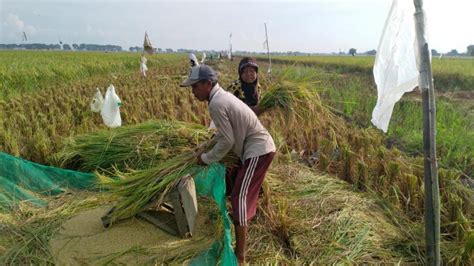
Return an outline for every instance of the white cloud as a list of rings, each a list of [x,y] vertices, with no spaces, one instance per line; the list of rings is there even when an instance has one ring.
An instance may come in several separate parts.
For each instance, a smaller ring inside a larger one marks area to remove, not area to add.
[[[31,34],[34,34],[37,30],[34,26],[26,24],[19,16],[15,14],[9,13],[6,17],[6,19],[3,25],[8,28],[12,31],[24,31]]]
[[[17,15],[13,14],[8,14],[6,18],[6,23],[8,26],[12,26],[21,31],[24,29],[24,24],[25,24]]]
[[[95,27],[87,24],[86,31],[89,36],[95,36],[104,37],[106,35],[104,30],[101,28]]]

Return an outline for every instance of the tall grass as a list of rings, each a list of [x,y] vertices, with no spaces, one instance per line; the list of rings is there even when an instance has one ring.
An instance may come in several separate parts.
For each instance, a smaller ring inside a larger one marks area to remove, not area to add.
[[[441,167],[449,169],[455,169],[464,173],[464,175],[473,177],[474,171],[474,129],[469,121],[466,120],[467,114],[463,109],[456,108],[455,104],[441,100],[436,102],[437,134],[437,150],[439,163]],[[421,154],[421,148],[423,138],[422,131],[422,107],[420,101],[405,100],[398,103],[394,110],[394,115],[389,128],[389,136],[400,140],[404,149],[413,154]]]

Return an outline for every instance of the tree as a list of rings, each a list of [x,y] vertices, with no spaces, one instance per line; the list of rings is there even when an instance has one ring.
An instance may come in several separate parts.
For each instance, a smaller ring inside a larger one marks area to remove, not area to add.
[[[68,44],[64,44],[62,45],[63,49],[63,50],[70,51],[71,50],[71,46]]]
[[[458,56],[459,54],[457,50],[456,49],[452,49],[451,51],[446,54],[449,56]]]
[[[354,48],[350,48],[348,53],[353,56],[355,56],[355,55],[357,52],[358,51]]]
[[[467,48],[467,53],[466,51],[467,56],[474,56],[474,45],[469,45]]]
[[[370,50],[364,53],[367,55],[376,55],[376,50]]]
[[[434,56],[439,56],[439,52],[436,51],[438,50],[432,49],[431,50],[431,55]]]
[[[79,46],[78,44],[72,44],[72,46],[74,50],[78,50]]]

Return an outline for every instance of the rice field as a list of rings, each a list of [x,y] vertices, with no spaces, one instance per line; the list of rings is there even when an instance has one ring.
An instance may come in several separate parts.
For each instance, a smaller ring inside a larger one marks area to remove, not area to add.
[[[414,115],[421,107],[415,92],[405,97],[394,112],[388,135],[384,135],[369,125],[371,111],[376,99],[375,88],[370,74],[373,57],[288,57],[275,59],[273,75],[268,77],[263,70],[259,73],[264,93],[262,100],[267,110],[260,118],[276,141],[279,153],[268,178],[267,192],[260,205],[260,213],[251,229],[251,263],[329,264],[338,263],[424,263],[422,160],[421,155],[421,118]],[[183,152],[205,139],[204,126],[210,125],[206,104],[197,102],[189,91],[178,86],[188,73],[186,54],[161,54],[150,56],[148,78],[143,78],[139,72],[139,54],[124,53],[0,51],[0,92],[0,151],[44,164],[88,171],[118,167],[122,172],[131,166],[140,169],[149,167]],[[438,152],[440,160],[440,182],[442,206],[442,255],[445,262],[467,264],[472,263],[473,223],[473,191],[465,186],[460,180],[472,179],[474,151],[472,101],[456,101],[440,97],[438,101]],[[91,111],[89,105],[97,87],[104,93],[109,84],[114,84],[123,104],[121,111],[123,128],[111,130],[106,128],[98,114]],[[446,91],[472,91],[474,82],[474,60],[434,60],[435,75],[446,75],[452,84],[446,82]],[[236,78],[237,61],[209,61],[219,73],[219,83],[225,87]],[[9,239],[0,239],[0,262],[9,262],[13,251],[7,248],[16,235],[29,234],[38,224],[33,219],[22,234],[12,229]],[[91,150],[104,151],[99,139],[107,138],[115,151],[108,162],[95,157]],[[156,120],[184,123],[179,136],[171,135]],[[31,242],[36,244],[18,256],[40,255],[45,242]],[[14,226],[24,214],[20,212],[10,217],[0,215],[0,222]],[[44,217],[37,211],[24,208],[34,217]],[[51,235],[55,231],[48,226],[41,234]],[[151,136],[149,132],[158,132],[166,137]],[[23,263],[42,263],[24,258]],[[46,224],[56,226],[52,217]],[[65,216],[58,215],[57,220],[63,221]],[[68,210],[68,217],[77,212]],[[292,186],[284,185],[290,179]]]
[[[462,58],[451,58],[447,57],[441,58],[432,57],[432,67],[434,79],[435,89],[441,91],[474,91],[474,60],[472,57]],[[277,57],[272,60],[275,62],[286,62],[291,64],[315,66],[332,72],[343,73],[353,73],[358,72],[367,75],[372,75],[372,70],[375,56],[357,56],[355,57],[349,56],[288,56],[286,57]]]
[[[122,74],[136,70],[136,66],[140,60],[136,58],[136,54],[128,53],[112,53],[114,54],[95,52],[78,52],[70,53],[66,52],[38,51],[0,51],[0,99],[9,97],[10,94],[15,95],[19,93],[35,91],[55,87],[66,87],[70,85],[74,86],[82,80],[100,76],[108,79],[112,81]],[[154,68],[160,67],[164,74],[173,75],[170,70],[186,72],[186,58],[182,55],[170,54],[168,55],[152,56],[148,62],[148,66]]]

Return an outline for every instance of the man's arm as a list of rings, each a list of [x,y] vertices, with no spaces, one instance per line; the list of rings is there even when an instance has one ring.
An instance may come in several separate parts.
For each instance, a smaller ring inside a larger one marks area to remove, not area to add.
[[[210,110],[211,116],[216,126],[218,132],[215,136],[216,143],[212,149],[208,152],[201,155],[201,159],[204,163],[209,164],[221,160],[232,148],[234,144],[235,140],[232,127],[228,116],[224,107],[219,110]]]

